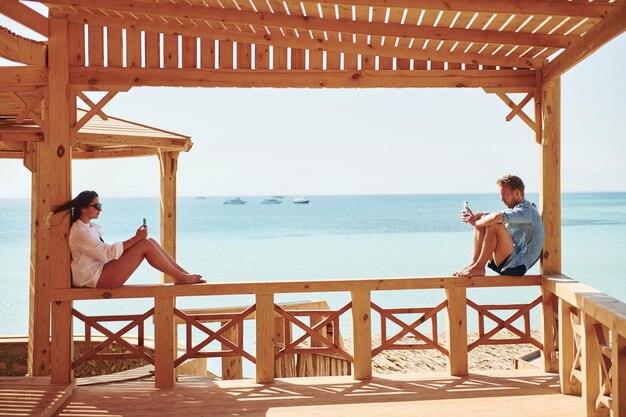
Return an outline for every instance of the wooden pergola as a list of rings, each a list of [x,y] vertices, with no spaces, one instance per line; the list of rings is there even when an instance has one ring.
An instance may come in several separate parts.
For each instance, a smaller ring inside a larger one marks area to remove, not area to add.
[[[546,238],[541,265],[543,278],[561,273],[560,124],[560,76],[626,29],[626,2],[622,0],[517,0],[321,0],[314,2],[287,0],[50,0],[41,2],[50,9],[47,17],[33,11],[18,0],[2,0],[0,12],[47,38],[47,42],[36,42],[0,29],[0,55],[25,65],[0,68],[0,92],[22,102],[12,128],[17,133],[23,123],[37,125],[38,140],[25,141],[25,159],[33,172],[33,222],[30,349],[30,375],[47,375],[52,358],[52,380],[69,381],[72,298],[62,291],[70,288],[69,251],[66,242],[68,221],[46,228],[44,218],[53,206],[66,202],[71,196],[71,159],[82,152],[80,132],[116,94],[141,86],[280,88],[412,88],[416,87],[479,88],[500,98],[511,110],[506,120],[519,116],[531,129],[539,148],[541,163],[540,207],[546,228]],[[91,109],[77,118],[76,101],[92,90],[106,93],[100,101],[87,103]],[[368,377],[367,353],[355,353],[355,377]],[[546,369],[556,369],[555,359],[544,345]],[[52,309],[52,338],[57,349],[49,347],[50,305]],[[257,309],[266,309],[271,300],[257,297]],[[544,285],[544,310],[549,306],[551,294]],[[257,373],[257,380],[270,380],[267,368]],[[353,301],[353,307],[364,311],[366,304]],[[525,97],[517,103],[510,96],[520,93]],[[166,176],[172,165],[161,160]],[[162,387],[172,383],[166,375]],[[463,374],[463,363],[456,372]]]

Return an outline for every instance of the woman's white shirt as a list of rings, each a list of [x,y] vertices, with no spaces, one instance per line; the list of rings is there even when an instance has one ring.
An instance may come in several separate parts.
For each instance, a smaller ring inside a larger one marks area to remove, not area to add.
[[[72,280],[73,286],[78,287],[95,287],[102,273],[103,268],[106,263],[113,260],[119,259],[123,252],[123,243],[119,242],[112,244],[108,244],[102,241],[102,227],[92,222],[86,224],[79,219],[72,224],[69,235],[69,243],[72,261],[71,260]]]

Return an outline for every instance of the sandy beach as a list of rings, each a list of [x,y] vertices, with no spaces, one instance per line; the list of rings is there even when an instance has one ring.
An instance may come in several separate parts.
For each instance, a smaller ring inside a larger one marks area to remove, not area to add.
[[[434,349],[421,349],[419,350],[387,350],[380,353],[373,358],[373,372],[377,374],[435,372],[446,371],[446,356]],[[480,345],[468,353],[469,370],[504,370],[513,368],[513,360],[538,349],[530,344],[514,344],[512,345]],[[401,339],[401,343],[418,343],[417,339],[412,336]],[[478,332],[469,332],[467,338],[471,341],[478,339]],[[541,340],[539,331],[532,331],[533,339]],[[500,332],[497,337],[514,337],[511,333]],[[440,345],[445,345],[445,334],[439,336]],[[380,338],[374,338],[372,346],[379,346]]]

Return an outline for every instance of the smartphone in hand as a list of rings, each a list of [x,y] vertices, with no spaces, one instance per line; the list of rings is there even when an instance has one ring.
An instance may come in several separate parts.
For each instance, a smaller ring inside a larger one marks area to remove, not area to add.
[[[468,201],[464,201],[463,206],[463,211],[468,211],[469,209],[469,205]]]
[[[147,225],[146,218],[143,218],[143,227],[147,227]]]

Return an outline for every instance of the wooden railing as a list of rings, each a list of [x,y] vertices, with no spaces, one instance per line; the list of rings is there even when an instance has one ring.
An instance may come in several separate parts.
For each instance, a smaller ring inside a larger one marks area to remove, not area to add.
[[[256,380],[263,383],[273,382],[276,374],[276,361],[286,354],[327,352],[352,362],[352,373],[356,379],[369,379],[372,373],[372,357],[385,350],[396,349],[435,349],[447,358],[449,374],[459,376],[468,375],[468,351],[482,344],[530,343],[543,351],[545,371],[559,371],[563,393],[584,395],[588,415],[626,415],[624,398],[626,390],[626,304],[563,276],[527,276],[523,278],[490,276],[469,278],[441,277],[208,284],[188,286],[155,285],[127,286],[110,290],[94,289],[52,290],[51,299],[60,306],[75,300],[90,300],[116,298],[153,298],[155,331],[155,383],[157,387],[172,387],[175,382],[175,367],[188,357],[219,355],[201,350],[212,342],[221,344],[227,356],[248,359],[256,364]],[[202,319],[189,312],[184,313],[174,307],[177,297],[253,294],[256,302],[232,317],[227,314],[220,318],[222,324],[218,330],[212,330],[201,324]],[[320,314],[318,310],[291,311],[275,305],[274,294],[350,292],[350,301],[341,308]],[[445,289],[445,300],[432,307],[400,306],[384,309],[371,301],[371,293],[376,291],[430,289]],[[525,304],[498,304],[480,305],[466,297],[466,288],[535,286],[541,289],[541,296]],[[188,328],[196,327],[206,334],[205,340],[195,345],[187,339],[187,352],[176,359],[174,328],[176,321],[185,322]],[[254,338],[256,345],[255,353],[243,350],[243,327],[235,322],[252,315],[256,322]],[[352,348],[350,352],[344,348],[338,335],[339,321],[347,317],[349,312],[352,319]],[[533,338],[530,331],[530,313],[533,308],[542,308],[542,342]],[[53,334],[71,334],[72,317],[58,314],[53,319]],[[468,310],[478,313],[479,338],[469,342],[467,332]],[[53,354],[62,356],[71,352],[71,344],[64,338],[54,338],[52,342]],[[375,312],[381,319],[381,340],[379,346],[372,346],[372,316]],[[71,368],[52,363],[53,380],[70,379]],[[438,314],[445,312],[446,344],[440,344]],[[405,336],[413,336],[420,343],[401,343]],[[390,336],[387,321],[401,329]],[[410,314],[418,318],[408,323],[401,316]],[[502,331],[507,331],[515,337],[494,337]],[[295,339],[291,331],[294,326],[303,333]],[[485,318],[496,324],[490,329],[485,329]],[[430,322],[430,334],[418,327]],[[110,337],[119,339],[121,333],[108,331]],[[281,338],[283,349],[275,349],[277,338]],[[511,311],[505,319],[495,311]],[[513,324],[521,321],[524,327],[520,329]],[[314,317],[307,323],[299,317]],[[304,348],[302,342],[306,339],[311,340]],[[72,311],[60,307],[54,311]]]
[[[583,394],[587,416],[626,416],[626,304],[607,295],[593,288],[575,281],[563,275],[543,276],[542,285],[544,292],[544,316],[551,317],[554,322],[552,326],[558,329],[558,338],[554,341],[558,349],[558,365],[562,394]]]

